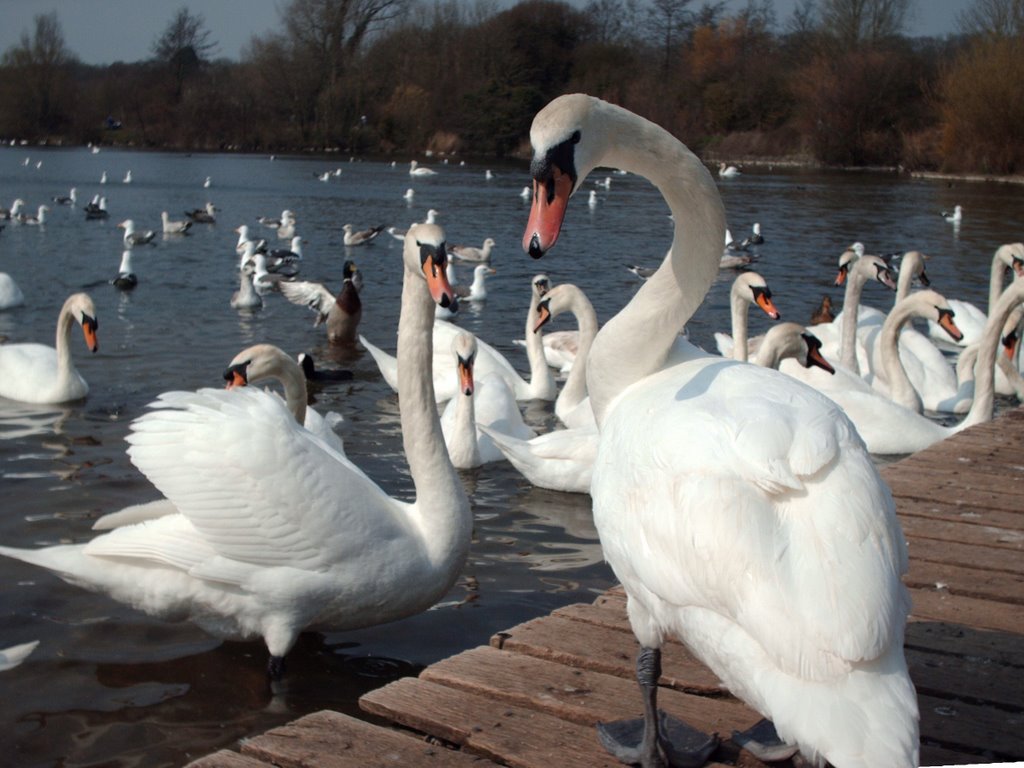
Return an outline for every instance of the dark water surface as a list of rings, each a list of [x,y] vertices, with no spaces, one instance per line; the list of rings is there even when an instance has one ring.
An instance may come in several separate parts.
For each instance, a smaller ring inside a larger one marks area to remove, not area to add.
[[[0,234],[0,271],[11,273],[26,295],[26,306],[0,314],[0,336],[52,344],[57,313],[68,293],[87,289],[98,307],[100,352],[90,357],[76,328],[72,344],[75,363],[92,387],[88,399],[71,405],[31,407],[0,399],[0,543],[25,547],[90,540],[95,517],[158,495],[124,455],[129,424],[160,391],[221,385],[221,372],[236,353],[253,342],[273,342],[291,353],[310,350],[323,367],[349,367],[354,381],[317,393],[317,409],[340,412],[348,455],[394,496],[412,496],[401,449],[396,398],[380,377],[369,354],[331,351],[310,312],[271,295],[262,310],[239,313],[228,306],[237,281],[234,228],[243,222],[271,236],[254,218],[294,210],[305,242],[302,277],[340,288],[343,224],[407,226],[435,207],[451,243],[497,241],[487,303],[466,306],[458,322],[501,350],[526,374],[526,354],[511,341],[522,337],[532,275],[545,270],[555,282],[575,282],[588,293],[603,322],[629,300],[638,285],[625,263],[657,264],[672,239],[666,208],[655,188],[639,177],[615,175],[593,211],[582,194],[572,203],[558,248],[538,264],[519,248],[528,206],[518,195],[528,180],[524,167],[492,167],[496,178],[485,182],[483,165],[441,166],[436,177],[411,181],[407,163],[230,156],[193,156],[25,148],[0,148],[0,206],[22,197],[29,212],[75,185],[80,205],[53,207],[45,227],[9,226]],[[492,633],[565,604],[592,598],[613,582],[600,554],[586,496],[535,490],[504,462],[463,473],[475,513],[475,537],[462,579],[436,609],[399,623],[355,632],[304,636],[288,657],[288,676],[272,693],[266,684],[263,643],[221,643],[189,625],[166,624],[74,587],[35,567],[0,558],[0,648],[37,639],[41,644],[23,665],[0,675],[0,752],[3,764],[23,766],[173,766],[325,706],[356,715],[359,694],[459,651],[487,642]],[[920,249],[932,256],[927,268],[936,290],[986,306],[989,261],[998,244],[1022,239],[1022,192],[1016,187],[912,181],[885,175],[751,171],[721,185],[732,232],[740,240],[760,221],[766,239],[758,269],[769,281],[784,319],[805,321],[826,292],[841,305],[841,291],[832,286],[838,254],[859,239],[872,252]],[[400,243],[386,236],[352,253],[365,277],[362,333],[385,349],[394,350],[401,275]],[[122,218],[159,231],[162,209],[175,218],[209,200],[221,210],[216,225],[196,225],[190,235],[133,251],[138,289],[125,295],[108,284],[120,263]],[[690,326],[692,340],[712,347],[711,332],[728,328],[729,273],[724,273]],[[96,192],[106,193],[111,219],[86,222],[81,206]],[[937,213],[963,204],[966,219],[957,233]],[[553,424],[550,404],[532,404],[527,415],[536,423]],[[864,301],[887,306],[892,295],[869,287]],[[765,331],[769,320],[751,313],[751,334]],[[315,174],[341,166],[342,174],[320,183]],[[412,205],[401,198],[409,186],[417,191]],[[129,168],[134,182],[119,182]],[[569,316],[555,327],[573,327]]]

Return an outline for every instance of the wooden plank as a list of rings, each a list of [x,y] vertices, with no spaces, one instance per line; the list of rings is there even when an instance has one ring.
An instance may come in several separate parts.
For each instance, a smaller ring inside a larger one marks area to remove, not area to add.
[[[1014,574],[997,571],[963,567],[946,563],[935,563],[924,560],[911,560],[909,572],[904,578],[904,582],[911,588],[940,588],[952,595],[963,596],[1003,603],[1024,604],[1024,578]]]
[[[967,544],[956,541],[944,541],[907,535],[911,563],[910,570],[914,574],[916,562],[927,562],[937,566],[946,564],[979,570],[989,570],[1011,574],[1019,578],[1024,576],[1024,558],[1017,549]],[[1024,581],[1017,593],[1024,598]]]
[[[985,600],[965,596],[949,594],[946,590],[910,588],[913,605],[912,618],[960,624],[975,628],[1001,631],[1016,634],[1024,634],[1024,614],[1019,605]]]
[[[1019,760],[1024,758],[1024,731],[1021,727],[1021,713],[990,707],[978,706],[962,702],[936,698],[925,694],[919,696],[921,739],[955,750],[984,750],[1003,760]]]
[[[902,474],[891,473],[886,479],[898,504],[901,497],[937,501],[961,506],[976,512],[981,516],[982,510],[989,509],[1013,513],[1022,516],[1020,510],[1021,494],[999,492],[988,489],[964,486],[962,481],[950,482],[941,478],[926,482],[919,478]]]
[[[911,480],[924,484],[942,488],[950,488],[955,487],[969,492],[984,491],[1002,495],[1013,495],[1019,497],[1024,490],[1024,471],[986,472],[983,466],[971,466],[964,462],[958,461],[951,465],[937,467],[932,461],[925,465],[919,458],[916,462],[900,466],[898,471],[892,471],[893,476],[905,480]]]
[[[252,757],[246,756],[230,750],[222,750],[189,763],[184,768],[273,768],[270,764]]]
[[[533,709],[514,706],[491,697],[445,686],[419,678],[404,678],[363,695],[359,703],[364,711],[461,746],[465,750],[517,768],[621,768],[621,764],[607,753],[600,744],[593,726],[569,722]]]
[[[474,756],[440,746],[392,729],[382,727],[339,713],[325,710],[311,714],[246,741],[242,745],[242,753],[282,768],[387,768],[398,766],[441,766],[485,768],[494,764]]]
[[[958,456],[952,464],[958,469],[973,474],[1012,478],[1024,476],[1024,463],[1019,452],[1000,449],[990,450],[976,449]],[[903,473],[940,468],[929,451],[921,451],[883,469],[887,472],[896,471]]]
[[[560,616],[552,615],[529,621],[493,636],[491,640],[492,647],[515,653],[520,653],[580,669],[592,670],[630,680],[635,680],[635,661],[638,645],[632,633],[592,624],[584,631],[579,631],[578,623]],[[670,644],[663,653],[661,685],[691,693],[706,695],[721,695],[723,688],[720,680],[680,644]]]
[[[925,539],[944,542],[955,542],[995,549],[1003,549],[1020,554],[1024,549],[1024,530],[1015,530],[986,525],[979,525],[972,522],[938,519],[928,514],[919,515],[901,512],[897,515],[906,538],[916,540]]]
[[[1024,667],[1024,635],[978,629],[950,623],[927,621],[911,621],[907,626],[905,636],[905,648],[913,648],[953,656],[961,656],[1016,669],[1013,676],[1020,677],[1020,669]]]
[[[986,660],[926,652],[906,647],[905,654],[911,677],[919,696],[926,694],[935,698],[965,700],[983,706],[1010,707],[1020,711],[1024,708],[1024,688],[1020,684],[1020,669],[990,662]]]
[[[422,679],[546,713],[556,717],[583,725],[638,716],[641,710],[639,693],[635,682],[610,675],[567,667],[551,662],[482,646],[433,664],[421,673]],[[694,696],[670,689],[660,689],[658,703],[665,711],[707,732],[729,733],[748,728],[760,719],[756,713],[734,699]]]

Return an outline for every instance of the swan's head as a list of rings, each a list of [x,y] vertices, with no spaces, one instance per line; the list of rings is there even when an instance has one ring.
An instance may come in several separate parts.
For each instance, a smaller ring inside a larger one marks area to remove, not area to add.
[[[734,280],[733,290],[736,295],[750,303],[759,306],[772,320],[778,320],[781,316],[773,302],[771,292],[765,279],[756,272],[743,272]]]
[[[900,303],[909,302],[913,307],[914,315],[936,322],[954,341],[960,341],[964,336],[955,323],[954,318],[955,314],[944,296],[932,290],[923,290],[912,294]]]
[[[911,270],[912,276],[917,279],[923,287],[930,287],[930,281],[925,270],[925,262],[929,257],[925,254],[917,250],[907,252],[902,256],[900,270],[907,269]]]
[[[299,364],[294,361],[278,347],[270,344],[257,344],[243,350],[235,356],[223,374],[227,390],[270,378],[280,379],[283,373],[289,371],[296,372]]]
[[[471,333],[461,332],[453,339],[452,348],[456,361],[459,391],[468,396],[473,395],[474,387],[473,369],[477,352],[477,340]]]
[[[797,358],[805,368],[818,367],[834,375],[835,371],[834,367],[825,359],[821,352],[822,342],[814,335],[806,331],[799,334],[800,338],[806,350],[804,354],[798,355]]]
[[[539,274],[534,276],[532,283],[532,288],[534,295],[538,298],[543,297],[550,289],[550,282],[548,276],[545,274]]]
[[[535,334],[542,327],[556,317],[564,312],[572,310],[573,304],[582,293],[578,287],[572,284],[559,284],[546,292],[537,307],[537,320],[533,329]]]
[[[94,304],[90,296],[85,293],[77,293],[70,296],[65,303],[65,308],[82,328],[85,342],[90,351],[94,353],[98,351],[98,323]]]
[[[447,274],[448,259],[444,231],[440,226],[429,224],[418,224],[411,227],[406,234],[403,252],[403,256],[407,269],[422,276],[426,281],[432,300],[441,307],[455,311],[456,299]]]
[[[996,256],[1005,266],[1007,270],[1011,270],[1018,277],[1024,277],[1024,243],[1003,244],[996,252]]]
[[[864,249],[862,244],[858,242],[853,244],[843,251],[838,260],[838,267],[839,271],[834,283],[837,286],[842,286],[847,278],[850,269],[854,262],[858,260],[864,253]]]
[[[558,96],[535,116],[530,133],[533,155],[530,172],[533,179],[533,203],[522,246],[533,258],[539,258],[556,243],[565,214],[568,200],[591,170],[599,163],[601,154],[608,143],[606,122],[598,112],[602,109],[616,109],[596,98],[580,94]]]
[[[896,290],[897,286],[892,268],[880,257],[872,255],[860,257],[851,268],[857,273],[858,277],[867,280],[874,280],[882,284],[891,290]]]

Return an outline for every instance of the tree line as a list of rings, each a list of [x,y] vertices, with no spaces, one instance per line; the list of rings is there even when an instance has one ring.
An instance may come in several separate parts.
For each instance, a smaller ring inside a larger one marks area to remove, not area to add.
[[[560,92],[582,91],[614,101],[661,124],[706,157],[799,159],[833,165],[878,166],[1019,174],[1024,158],[1024,0],[976,0],[959,18],[959,33],[940,39],[907,37],[905,26],[915,0],[800,0],[789,19],[776,19],[772,0],[749,0],[740,11],[727,11],[722,1],[697,4],[692,0],[593,0],[584,6],[551,0],[522,0],[508,7],[491,0],[290,0],[282,5],[280,30],[252,38],[238,61],[214,57],[217,45],[201,16],[182,7],[154,39],[149,59],[101,66],[84,65],[67,47],[57,13],[43,14],[0,59],[0,136],[49,143],[113,143],[139,147],[226,151],[339,151],[349,154],[411,154],[427,150],[493,157],[523,155],[533,114]]]

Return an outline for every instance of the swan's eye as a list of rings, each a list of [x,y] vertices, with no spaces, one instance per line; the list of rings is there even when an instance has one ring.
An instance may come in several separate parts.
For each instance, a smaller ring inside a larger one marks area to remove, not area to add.
[[[579,143],[581,139],[581,133],[578,129],[573,134],[570,140],[573,144]]]
[[[751,290],[756,302],[760,299],[771,299],[772,295],[768,286],[752,286]]]
[[[94,318],[83,312],[82,317],[81,325],[89,329],[95,333],[98,329],[98,320]]]

